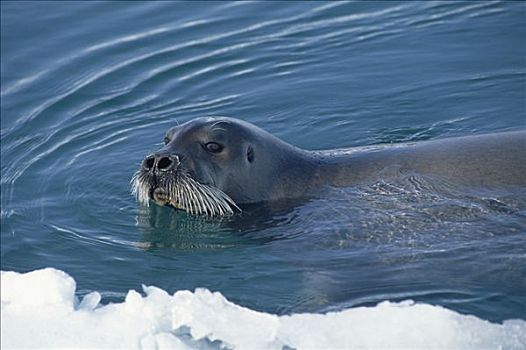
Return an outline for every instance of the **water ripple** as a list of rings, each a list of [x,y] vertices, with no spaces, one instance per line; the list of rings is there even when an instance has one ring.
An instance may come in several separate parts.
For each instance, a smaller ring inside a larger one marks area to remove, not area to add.
[[[83,281],[106,281],[109,295],[121,296],[131,278],[176,288],[210,284],[214,288],[227,288],[251,303],[283,312],[367,304],[382,298],[415,298],[459,305],[486,303],[489,297],[504,298],[507,290],[472,292],[477,280],[486,288],[503,285],[501,277],[520,275],[524,254],[520,241],[526,209],[522,194],[476,193],[466,195],[436,180],[387,170],[385,181],[358,188],[326,190],[329,195],[304,202],[282,204],[285,209],[272,211],[260,204],[241,218],[215,222],[198,219],[163,208],[140,208],[129,193],[129,179],[146,153],[158,146],[167,127],[203,115],[228,115],[252,121],[295,144],[310,148],[403,142],[518,127],[524,106],[520,97],[526,72],[518,59],[522,52],[514,46],[521,28],[515,13],[523,5],[493,0],[489,2],[308,2],[275,4],[263,2],[209,3],[206,8],[183,2],[134,3],[125,7],[119,2],[47,4],[45,9],[36,5],[2,13],[2,49],[1,204],[3,265],[19,267],[45,263],[77,271]],[[25,28],[10,15],[27,15],[24,11],[42,11]],[[457,289],[440,285],[452,280],[448,273],[467,283]],[[467,274],[486,258],[495,263]],[[446,267],[442,272],[431,269],[436,263]],[[283,294],[279,281],[292,292]],[[41,34],[25,30],[47,28]],[[504,309],[511,302],[499,300]],[[430,272],[437,282],[430,283]]]

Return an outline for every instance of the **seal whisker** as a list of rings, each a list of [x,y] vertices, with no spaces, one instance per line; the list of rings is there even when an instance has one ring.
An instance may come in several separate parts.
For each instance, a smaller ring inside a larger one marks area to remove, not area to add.
[[[190,188],[190,194],[192,199],[192,203],[195,209],[195,213],[201,213],[201,210],[197,196],[195,194],[195,190],[191,184]]]
[[[198,191],[201,193],[199,194],[202,202],[204,213],[206,213],[208,215],[213,215],[215,214],[211,211],[209,203],[206,197],[204,196],[203,195],[202,191]]]
[[[177,190],[177,200],[178,198],[177,204],[177,208],[181,209],[185,209],[183,207],[183,194],[182,190],[180,186],[176,186]]]
[[[222,208],[222,206],[215,196],[214,197],[212,193],[209,193],[208,196],[208,203],[211,209],[214,214],[224,215],[225,213]]]
[[[173,181],[170,181],[168,184],[167,188],[168,194],[168,202],[171,203],[172,203],[173,199],[173,195],[175,191],[174,190],[174,185]]]
[[[201,213],[204,213],[209,214],[210,210],[209,211],[209,206],[207,202],[205,193],[203,191],[203,187],[201,186],[196,186],[196,184],[194,181],[190,181],[190,185],[192,188],[197,200],[198,200],[201,211]],[[199,196],[199,198],[196,197]]]
[[[221,214],[222,215],[227,213],[229,214],[233,214],[233,211],[229,203],[232,200],[222,192],[221,191],[217,191],[212,188],[209,188],[214,191],[212,191],[215,198],[214,203]]]
[[[167,202],[171,204],[176,208],[184,210],[192,214],[203,214],[212,216],[217,215],[231,215],[234,213],[233,208],[240,211],[241,210],[230,197],[220,190],[212,186],[202,184],[196,181],[185,172],[181,172],[176,176],[170,177],[165,181],[164,186],[168,200]],[[130,181],[132,194],[136,197],[139,202],[147,206],[149,205],[149,186],[150,182],[149,175],[139,171],[135,173]]]
[[[175,188],[176,188],[175,192],[174,201],[174,206],[178,209],[186,210],[185,209],[185,196],[183,191],[183,187],[179,184],[177,184]]]
[[[181,195],[179,204],[178,209],[181,209],[185,211],[189,211],[189,209],[187,203],[186,192],[181,187]]]
[[[195,193],[196,190],[195,189],[193,185],[194,184],[190,184],[189,189],[190,190],[189,192],[192,200],[192,204],[195,210],[195,213],[201,213],[202,211],[200,206],[199,201]]]
[[[188,187],[186,185],[184,188],[185,207],[185,209],[189,211],[191,213],[189,214],[194,214],[194,209]]]
[[[202,192],[199,188],[195,188],[195,192],[196,197],[198,197],[199,206],[200,206],[202,214],[203,213],[208,213],[208,208],[206,202],[203,197]]]
[[[225,214],[225,212],[231,213],[232,212],[230,208],[229,207],[224,205],[221,197],[220,201],[219,198],[222,196],[219,196],[219,193],[214,193],[215,198],[217,198],[216,203],[220,203],[223,205],[218,205],[217,208],[218,209],[220,214],[223,215]]]
[[[182,193],[182,197],[183,201],[182,203],[183,207],[182,209],[187,211],[191,213],[193,212],[191,204],[191,200],[188,191],[188,187],[186,183],[186,179],[183,177],[180,184]]]
[[[148,192],[147,185],[146,187],[144,176],[140,173],[142,172],[138,171],[133,176],[130,182],[132,183],[131,190],[132,194],[136,197],[139,202],[147,206],[149,205],[148,200]]]
[[[206,208],[206,213],[209,215],[215,215],[216,213],[215,209],[214,208],[213,203],[210,198],[203,189],[200,189],[200,191],[203,197],[204,204]]]
[[[213,216],[214,215],[218,214],[222,215],[225,214],[220,209],[221,205],[218,199],[213,195],[208,187],[202,188],[206,195],[207,201],[207,205]]]
[[[190,186],[192,190],[190,192],[195,207],[198,212],[201,213],[205,210],[204,209],[201,205],[201,202],[197,195],[198,194],[198,190],[197,189],[193,183],[190,183]]]

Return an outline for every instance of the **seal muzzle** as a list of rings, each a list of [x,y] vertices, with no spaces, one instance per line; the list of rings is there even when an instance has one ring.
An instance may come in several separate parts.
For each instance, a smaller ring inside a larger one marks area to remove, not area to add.
[[[182,165],[180,161],[180,157],[174,154],[153,154],[146,157],[143,161],[140,168],[134,175],[131,181],[132,187],[132,192],[136,197],[138,201],[148,206],[151,199],[160,206],[169,205],[175,208],[183,210],[191,214],[202,214],[211,216],[218,215],[232,215],[234,210],[241,211],[241,210],[232,199],[218,188],[208,185],[203,184],[194,179]]]

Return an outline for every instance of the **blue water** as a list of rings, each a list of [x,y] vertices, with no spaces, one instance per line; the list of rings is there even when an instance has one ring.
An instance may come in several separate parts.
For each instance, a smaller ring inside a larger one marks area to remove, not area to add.
[[[248,207],[241,216],[223,220],[202,219],[166,208],[139,206],[130,194],[130,180],[144,156],[160,147],[167,128],[203,115],[225,115],[250,121],[295,145],[312,150],[422,140],[526,128],[526,3],[522,2],[385,2],[1,2],[1,270],[27,271],[48,266],[64,270],[77,280],[80,294],[101,290],[104,302],[121,301],[127,291],[147,283],[172,291],[202,287],[220,291],[230,300],[253,309],[280,314],[335,310],[382,301],[410,299],[444,306],[493,321],[526,316],[526,189],[473,189],[465,191],[424,181],[427,186],[416,185],[412,178],[387,180],[357,187],[333,190],[304,202]]]

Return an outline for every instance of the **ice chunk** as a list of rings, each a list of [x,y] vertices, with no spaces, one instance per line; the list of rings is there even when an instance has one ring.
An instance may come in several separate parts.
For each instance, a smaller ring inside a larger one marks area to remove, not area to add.
[[[255,311],[229,302],[221,293],[198,288],[195,292],[178,291],[171,296],[160,288],[143,286],[144,295],[131,290],[122,303],[100,305],[100,293],[89,293],[75,309],[75,280],[60,270],[44,269],[23,274],[12,272],[1,272],[1,345],[3,349],[18,348],[93,348],[222,349],[226,348],[239,349],[253,348],[280,349],[286,347],[298,349],[321,348],[476,348],[524,349],[526,342],[526,320],[508,320],[498,325],[473,316],[460,314],[442,307],[410,302],[394,303],[386,301],[372,307],[360,307],[324,314],[296,314],[281,316]]]
[[[98,305],[101,299],[101,297],[100,293],[96,292],[92,292],[86,295],[85,295],[78,307],[77,309],[82,310],[91,310],[95,309]]]
[[[40,307],[45,306],[68,307],[72,308],[74,303],[75,298],[74,294],[76,287],[75,280],[62,271],[50,268],[47,268],[22,274],[11,272],[1,272],[1,303],[15,301],[21,307]]]

